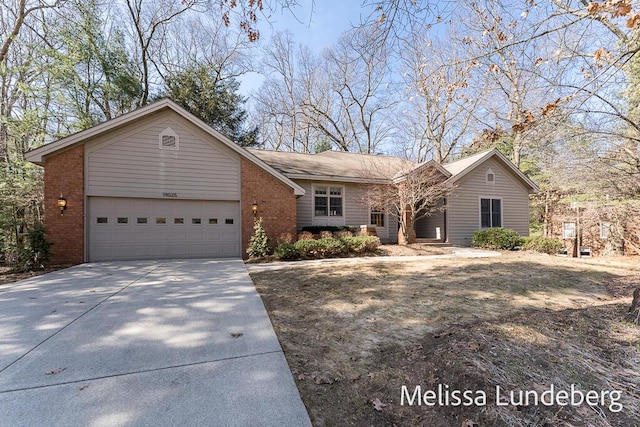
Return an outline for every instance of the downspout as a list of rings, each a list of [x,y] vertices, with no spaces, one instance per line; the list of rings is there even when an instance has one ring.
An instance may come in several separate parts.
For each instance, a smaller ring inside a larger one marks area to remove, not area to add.
[[[448,244],[448,221],[447,210],[448,212],[447,205],[447,200],[446,196],[443,200],[444,205],[445,209],[443,211],[444,218],[443,225],[444,230],[443,231],[443,241]]]

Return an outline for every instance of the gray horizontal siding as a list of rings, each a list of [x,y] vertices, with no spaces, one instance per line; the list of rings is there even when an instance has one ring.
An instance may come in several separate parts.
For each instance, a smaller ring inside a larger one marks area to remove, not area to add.
[[[529,232],[529,197],[527,189],[513,174],[498,161],[492,158],[478,166],[459,181],[458,186],[454,192],[448,199],[448,206],[447,213],[449,242],[462,245],[470,245],[473,233],[480,228],[480,198],[502,198],[502,227],[516,230],[521,235],[527,236]],[[486,173],[489,168],[493,170],[495,177],[495,183],[491,184],[486,182]]]
[[[436,239],[436,227],[440,228],[441,235],[441,239],[444,239],[445,227],[445,213],[442,211],[437,211],[426,217],[420,219],[416,222],[415,226],[416,238],[423,238]],[[441,207],[442,202],[438,203]]]
[[[357,226],[369,223],[368,210],[366,206],[362,204],[362,191],[358,185],[350,183],[328,182],[316,182],[299,180],[295,182],[304,187],[306,194],[297,199],[297,225],[300,230],[303,226],[320,225],[324,225],[317,223],[321,218],[316,218],[316,223],[314,223],[313,212],[313,186],[344,187],[344,198],[343,217],[334,219],[340,222],[340,225]]]
[[[175,193],[182,199],[225,200],[240,200],[240,163],[239,156],[217,141],[174,113],[167,112],[153,116],[148,120],[134,123],[127,127],[88,143],[86,147],[87,196],[162,197],[163,193]],[[179,150],[160,149],[158,137],[169,126],[179,137]]]
[[[300,231],[304,226],[321,225],[326,225],[327,223],[324,218],[313,218],[313,196],[314,198],[313,186],[344,187],[344,203],[343,212],[344,216],[341,218],[332,218],[330,225],[340,225],[353,226],[368,225],[370,220],[369,213],[369,208],[363,203],[364,195],[363,191],[360,185],[352,183],[328,182],[300,180],[295,181],[305,189],[305,195],[297,199],[297,229]],[[383,240],[392,241],[397,241],[397,222],[395,218],[387,218],[386,225],[388,232],[389,238]]]

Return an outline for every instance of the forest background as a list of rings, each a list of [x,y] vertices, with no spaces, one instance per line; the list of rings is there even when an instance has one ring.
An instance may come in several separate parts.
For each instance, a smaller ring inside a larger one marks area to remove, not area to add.
[[[25,161],[26,151],[118,116],[167,95],[240,145],[312,153],[329,149],[395,155],[417,161],[432,159],[443,163],[495,146],[542,188],[532,201],[531,232],[548,235],[552,218],[560,205],[581,204],[607,210],[616,244],[639,253],[627,225],[640,219],[640,4],[636,1],[535,0],[471,1],[362,0],[359,13],[333,44],[318,50],[299,42],[295,29],[282,31],[268,25],[286,13],[303,28],[313,22],[319,3],[290,0],[0,0],[0,241],[2,262],[22,264],[32,261],[42,218],[42,169]],[[258,80],[249,92],[241,88]]]

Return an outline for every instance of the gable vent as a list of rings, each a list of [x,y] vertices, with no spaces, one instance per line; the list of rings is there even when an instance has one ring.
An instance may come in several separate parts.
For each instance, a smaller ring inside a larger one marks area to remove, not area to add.
[[[492,169],[488,169],[486,173],[486,182],[490,184],[496,183],[495,182],[495,175]]]
[[[170,127],[160,133],[159,138],[159,148],[164,149],[179,150],[179,137]]]
[[[161,143],[163,148],[175,148],[176,146],[176,139],[174,136],[168,135],[163,135],[162,137],[162,141]]]

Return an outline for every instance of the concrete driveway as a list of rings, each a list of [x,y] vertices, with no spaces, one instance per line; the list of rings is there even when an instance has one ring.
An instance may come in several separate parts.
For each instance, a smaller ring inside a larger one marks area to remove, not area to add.
[[[0,426],[309,426],[310,422],[263,304],[241,260],[183,260],[86,264],[0,287]]]

